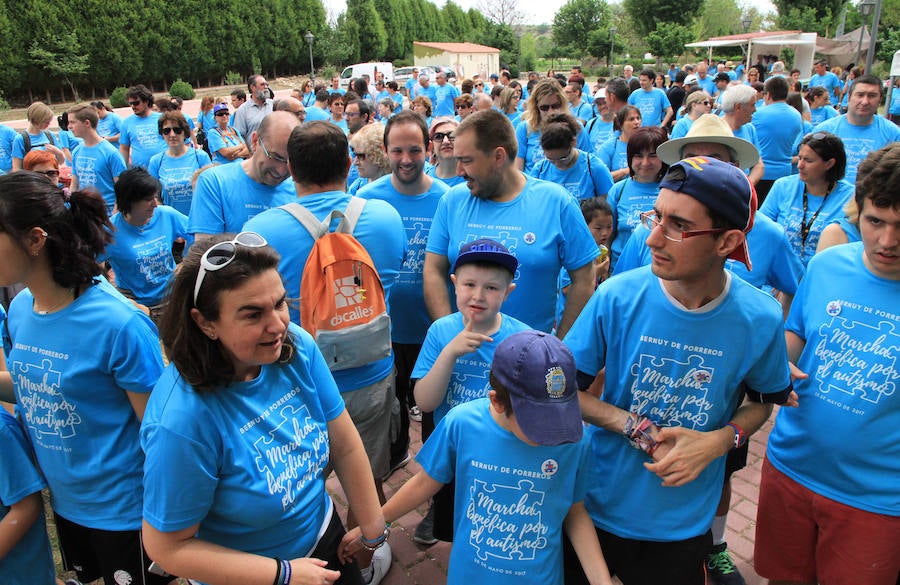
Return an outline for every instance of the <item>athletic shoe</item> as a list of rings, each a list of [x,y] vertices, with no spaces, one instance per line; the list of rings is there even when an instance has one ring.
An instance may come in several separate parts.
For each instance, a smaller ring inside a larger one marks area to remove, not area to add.
[[[723,543],[714,546],[707,558],[706,563],[707,570],[710,583],[717,585],[745,585],[747,584],[735,565],[727,549],[727,543]]]
[[[398,461],[390,463],[390,467],[388,472],[381,478],[382,482],[387,481],[392,474],[397,470],[407,465],[412,458],[408,450],[403,457]]]
[[[422,413],[418,406],[414,406],[409,409],[409,418],[414,421],[418,422],[422,422]]]
[[[415,529],[413,539],[416,543],[427,546],[437,543],[439,541],[433,536],[434,520],[434,510],[432,505],[425,516]]]
[[[367,585],[378,585],[391,568],[392,558],[391,547],[386,541],[381,547],[374,551],[372,559],[372,577]]]

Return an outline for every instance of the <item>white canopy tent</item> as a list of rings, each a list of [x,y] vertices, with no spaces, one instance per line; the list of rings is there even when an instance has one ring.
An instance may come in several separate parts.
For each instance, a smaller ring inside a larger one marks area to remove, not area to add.
[[[690,43],[684,46],[694,48],[707,48],[711,61],[714,48],[740,46],[747,58],[747,65],[756,64],[757,57],[771,54],[778,55],[784,47],[794,49],[794,61],[791,65],[800,70],[802,78],[807,78],[811,75],[816,45],[817,34],[798,31],[772,31],[749,33],[711,38],[705,41]]]

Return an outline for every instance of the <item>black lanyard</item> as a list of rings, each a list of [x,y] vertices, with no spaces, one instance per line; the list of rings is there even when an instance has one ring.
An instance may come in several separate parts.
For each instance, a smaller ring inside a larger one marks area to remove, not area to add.
[[[808,238],[811,228],[824,205],[830,190],[823,196],[823,199],[820,205],[808,223],[806,222],[806,218],[808,210],[808,194],[806,189],[804,189],[802,203],[803,201],[803,217],[801,223],[801,242],[800,253],[802,258],[804,255],[806,242]]]

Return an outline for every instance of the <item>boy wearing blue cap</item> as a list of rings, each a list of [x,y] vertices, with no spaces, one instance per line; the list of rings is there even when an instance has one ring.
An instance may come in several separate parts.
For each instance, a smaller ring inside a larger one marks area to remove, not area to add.
[[[742,445],[769,417],[773,403],[794,403],[782,326],[782,311],[776,300],[724,270],[727,257],[751,265],[745,234],[752,228],[757,196],[741,169],[709,157],[692,157],[673,164],[663,179],[653,208],[641,216],[650,233],[646,240],[652,254],[652,265],[624,272],[599,287],[565,338],[576,359],[580,388],[587,388],[601,369],[605,368],[605,386],[600,400],[582,392],[581,403],[584,419],[592,424],[590,431],[597,480],[584,500],[612,571],[624,584],[660,583],[705,584],[704,563],[712,543],[710,529],[723,484],[726,452]],[[566,585],[585,583],[574,559],[566,558]]]
[[[455,479],[457,484],[454,521],[456,536],[450,556],[448,584],[491,583],[497,585],[526,583],[563,584],[561,533],[565,530],[592,585],[611,584],[602,552],[582,500],[593,479],[587,472],[590,449],[584,439],[572,353],[555,337],[543,332],[528,330],[511,335],[497,346],[490,372],[491,389],[488,398],[480,398],[454,408],[443,419],[416,457],[423,469],[407,483],[383,506],[385,518],[389,523],[401,517],[436,493],[443,484]],[[340,553],[348,558],[363,545],[357,528],[345,536]]]
[[[489,374],[494,352],[498,344],[515,332],[530,329],[526,324],[500,312],[503,303],[514,289],[513,279],[519,263],[504,245],[489,239],[478,239],[461,246],[451,277],[454,286],[458,311],[437,320],[430,326],[412,373],[416,403],[423,412],[434,412],[435,425],[455,406],[487,396],[490,389]],[[415,540],[421,544],[432,544],[438,540],[453,541],[453,484],[449,483],[437,496],[432,510],[417,530]],[[430,531],[427,524],[429,520],[435,525]]]

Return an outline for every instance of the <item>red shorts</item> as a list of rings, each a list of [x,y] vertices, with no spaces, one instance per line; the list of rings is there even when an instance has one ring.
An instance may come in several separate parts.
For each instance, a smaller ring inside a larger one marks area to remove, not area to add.
[[[775,468],[766,457],[763,464],[758,508],[754,558],[755,569],[758,574],[771,580],[837,585],[841,584],[868,585],[896,585],[900,568],[900,517],[883,515],[854,508],[822,496],[802,486]]]

